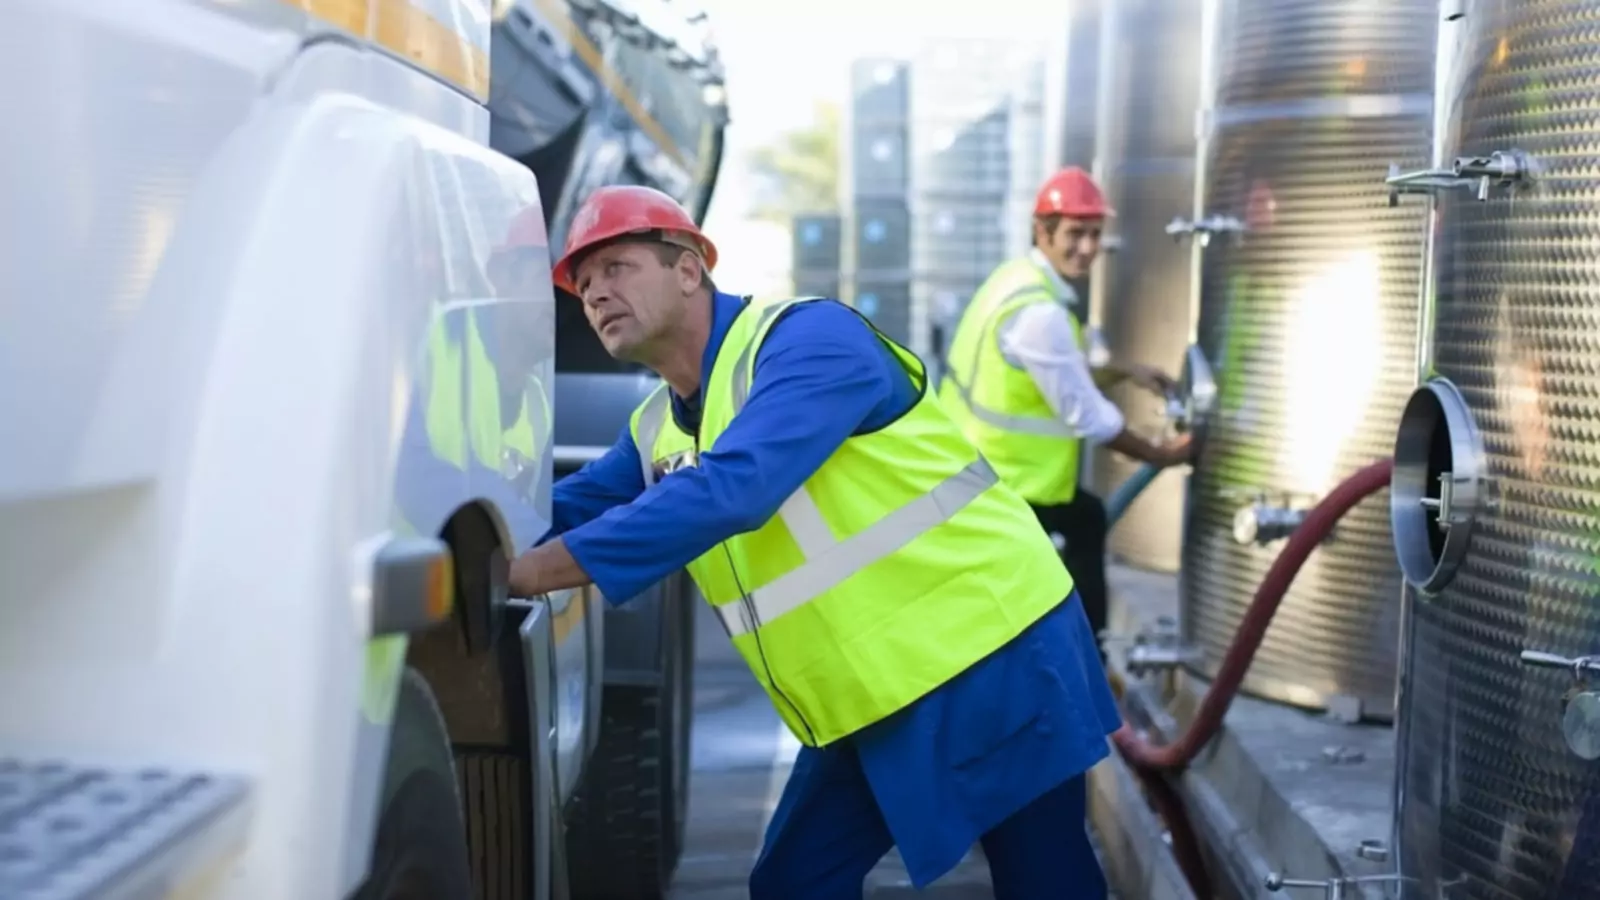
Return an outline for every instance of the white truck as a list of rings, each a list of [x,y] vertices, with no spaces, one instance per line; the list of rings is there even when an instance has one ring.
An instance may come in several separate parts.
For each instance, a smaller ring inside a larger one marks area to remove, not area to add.
[[[514,601],[505,592],[506,560],[547,528],[553,456],[554,302],[548,277],[553,206],[570,207],[568,179],[542,192],[528,166],[490,149],[491,44],[521,0],[10,0],[0,167],[7,241],[0,263],[0,686],[0,900],[169,897],[266,900],[505,900],[605,893],[607,885],[570,877],[567,846],[586,859],[616,853],[615,877],[644,897],[663,893],[680,845],[683,754],[618,778],[625,762],[685,738],[651,733],[635,718],[603,734],[604,602],[592,590]],[[657,670],[683,663],[677,626],[688,592],[676,589],[658,630]],[[633,709],[673,687],[661,674],[634,681]],[[612,820],[643,797],[658,805],[631,831]],[[598,82],[609,64],[587,33]]]

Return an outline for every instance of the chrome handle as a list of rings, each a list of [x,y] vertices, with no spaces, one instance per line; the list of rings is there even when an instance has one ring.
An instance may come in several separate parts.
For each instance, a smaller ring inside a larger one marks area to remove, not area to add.
[[[1520,659],[1523,664],[1535,667],[1566,669],[1572,672],[1575,678],[1580,678],[1585,674],[1600,674],[1600,658],[1587,656],[1567,657],[1542,651],[1524,650],[1520,652]]]
[[[1244,222],[1232,216],[1213,214],[1193,221],[1176,216],[1166,227],[1164,232],[1176,240],[1186,236],[1198,235],[1201,246],[1207,246],[1214,235],[1221,234],[1239,234],[1248,230]]]
[[[1453,169],[1430,169],[1408,172],[1402,172],[1397,164],[1390,163],[1385,183],[1389,186],[1388,205],[1392,207],[1398,206],[1400,194],[1426,194],[1460,186],[1460,181]]]

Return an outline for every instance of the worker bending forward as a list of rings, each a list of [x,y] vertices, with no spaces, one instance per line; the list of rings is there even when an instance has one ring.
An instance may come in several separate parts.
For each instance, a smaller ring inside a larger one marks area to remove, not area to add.
[[[1083,277],[1099,252],[1104,221],[1111,213],[1099,188],[1083,170],[1071,166],[1048,179],[1037,195],[1033,216],[1033,248],[1027,256],[1005,262],[988,277],[965,310],[950,345],[940,396],[951,416],[992,465],[1003,481],[1031,504],[1042,526],[1062,544],[1062,559],[1072,573],[1095,634],[1106,628],[1108,615],[1105,558],[1108,524],[1105,508],[1097,497],[1079,488],[1081,443],[1087,439],[1146,463],[1164,467],[1189,460],[1192,450],[1187,434],[1165,444],[1152,444],[1127,428],[1122,414],[1100,389],[1127,377],[1160,396],[1173,387],[1170,377],[1146,365],[1114,361],[1094,373],[1087,364],[1084,332],[1074,311],[1079,299],[1067,280]]]
[[[596,191],[576,215],[555,282],[577,298],[610,355],[649,366],[666,382],[634,412],[629,428],[605,455],[555,486],[552,534],[511,566],[511,591],[521,597],[594,582],[611,602],[623,602],[682,567],[688,570],[784,719],[803,745],[750,878],[752,900],[860,898],[868,871],[895,845],[918,887],[934,882],[981,840],[1000,900],[1102,898],[1107,890],[1086,833],[1084,772],[1107,754],[1107,735],[1121,723],[1070,576],[1024,501],[1000,481],[928,392],[924,365],[848,307],[828,299],[756,303],[716,291],[709,278],[718,254],[680,206],[651,188],[611,187]]]

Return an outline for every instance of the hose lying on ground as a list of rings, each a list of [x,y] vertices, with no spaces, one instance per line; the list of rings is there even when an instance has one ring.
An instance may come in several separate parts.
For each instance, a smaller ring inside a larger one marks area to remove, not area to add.
[[[1370,464],[1349,476],[1313,508],[1289,538],[1260,584],[1197,714],[1179,738],[1168,745],[1153,745],[1125,724],[1111,736],[1121,756],[1141,774],[1173,837],[1174,854],[1197,896],[1209,897],[1209,882],[1199,856],[1198,843],[1178,797],[1163,780],[1158,788],[1151,784],[1164,772],[1179,772],[1191,762],[1199,751],[1215,736],[1284,596],[1310,554],[1329,536],[1340,518],[1363,500],[1388,486],[1393,465],[1387,458]]]

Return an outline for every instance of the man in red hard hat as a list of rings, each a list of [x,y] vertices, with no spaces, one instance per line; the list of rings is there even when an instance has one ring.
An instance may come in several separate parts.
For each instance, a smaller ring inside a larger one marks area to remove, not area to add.
[[[1069,281],[1085,276],[1100,249],[1104,221],[1113,214],[1098,186],[1082,168],[1068,167],[1051,176],[1039,189],[1033,213],[1033,247],[1026,256],[1002,263],[982,285],[963,314],[951,342],[940,395],[953,419],[990,462],[1003,480],[1029,502],[1043,526],[1062,548],[1062,559],[1073,574],[1096,634],[1107,626],[1107,604],[1104,561],[1108,525],[1102,501],[1079,487],[1081,445],[1085,439],[1153,465],[1168,466],[1189,460],[1192,446],[1187,435],[1155,445],[1128,429],[1121,413],[1101,389],[1125,377],[1160,395],[1174,388],[1171,378],[1149,366],[1113,362],[1093,372],[1088,361],[1079,300]]]
[[[929,392],[924,364],[850,308],[823,298],[755,303],[717,290],[710,281],[717,250],[676,202],[646,187],[616,187],[599,190],[580,210],[553,278],[577,300],[609,353],[657,371],[663,379],[607,453],[554,486],[551,534],[511,566],[511,592],[520,597],[593,582],[615,603],[686,567],[787,726],[803,745],[749,881],[752,900],[861,898],[865,875],[895,846],[916,886],[925,886],[955,866],[974,843],[983,843],[998,898],[1105,898],[1106,886],[1085,832],[1085,772],[1108,753],[1106,737],[1121,722],[1072,580],[1026,502],[1002,482]]]

